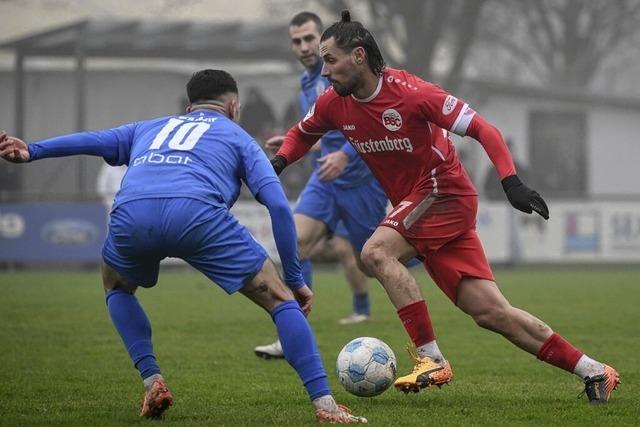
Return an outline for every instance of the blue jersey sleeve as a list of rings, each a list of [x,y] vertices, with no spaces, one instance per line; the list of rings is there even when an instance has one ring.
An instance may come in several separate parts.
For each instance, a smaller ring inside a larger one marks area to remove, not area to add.
[[[355,160],[358,156],[358,154],[352,145],[348,142],[349,141],[345,142],[341,148],[341,149],[348,157],[350,162]]]
[[[29,144],[30,161],[46,158],[79,155],[90,155],[103,157],[107,163],[114,166],[128,164],[136,123],[105,130],[82,132],[47,139]]]
[[[262,150],[256,142],[248,137],[242,142],[243,146],[241,153],[241,158],[243,173],[242,178],[254,196],[257,197],[263,187],[268,184],[273,182],[280,183],[279,179],[276,174],[271,164]]]
[[[297,253],[297,239],[293,217],[289,204],[280,183],[271,182],[270,184],[263,186],[257,198],[266,206],[269,211],[271,219],[274,238],[282,264],[284,273],[284,280],[288,287],[294,290],[303,286],[304,282]]]

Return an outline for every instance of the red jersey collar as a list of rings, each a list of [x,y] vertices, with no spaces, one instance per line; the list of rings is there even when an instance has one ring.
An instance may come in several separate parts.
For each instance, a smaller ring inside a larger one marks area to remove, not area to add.
[[[356,97],[352,94],[351,95],[353,99],[359,102],[366,103],[371,101],[372,100],[380,93],[382,85],[383,80],[383,76],[380,76],[375,91],[369,97],[361,99]]]

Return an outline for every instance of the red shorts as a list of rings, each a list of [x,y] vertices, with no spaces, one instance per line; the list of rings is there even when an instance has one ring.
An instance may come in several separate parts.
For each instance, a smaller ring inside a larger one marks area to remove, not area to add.
[[[478,196],[428,196],[412,194],[399,203],[380,224],[398,231],[416,250],[424,260],[423,264],[435,283],[456,304],[458,286],[462,277],[471,277],[495,281],[479,238],[475,229],[478,204]]]

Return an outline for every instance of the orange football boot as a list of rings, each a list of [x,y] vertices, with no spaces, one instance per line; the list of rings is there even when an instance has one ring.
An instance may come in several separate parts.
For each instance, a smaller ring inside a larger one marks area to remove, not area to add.
[[[438,364],[428,357],[419,357],[416,349],[413,344],[408,344],[407,350],[414,363],[414,367],[411,373],[405,376],[397,378],[394,383],[397,390],[407,393],[410,391],[417,393],[420,389],[434,385],[440,387],[451,382],[453,378],[453,374],[450,364],[447,360],[442,364]]]
[[[164,417],[164,413],[173,403],[173,398],[163,380],[155,380],[151,387],[146,393],[143,399],[140,416],[152,419],[161,419]]]
[[[621,382],[618,372],[610,366],[604,365],[604,373],[596,376],[585,378],[585,387],[583,391],[579,396],[580,397],[586,394],[590,403],[595,405],[604,404],[608,402],[612,393]]]

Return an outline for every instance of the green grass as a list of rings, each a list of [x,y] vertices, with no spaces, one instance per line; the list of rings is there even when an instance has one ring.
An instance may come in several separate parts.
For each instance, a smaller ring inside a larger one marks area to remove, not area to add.
[[[374,316],[369,324],[338,327],[336,320],[350,311],[350,295],[341,274],[321,271],[316,276],[316,300],[311,319],[336,398],[367,418],[372,425],[638,425],[640,421],[640,360],[640,269],[618,268],[497,271],[498,282],[511,303],[532,312],[593,357],[617,367],[624,381],[608,406],[594,407],[576,398],[582,387],[576,377],[541,363],[494,334],[479,328],[467,317],[456,309],[420,271],[417,276],[426,295],[441,349],[453,365],[455,380],[451,386],[405,395],[392,390],[372,399],[352,397],[339,386],[333,367],[339,349],[353,337],[368,335],[384,340],[395,350],[401,374],[411,368],[404,347],[408,338],[380,286],[371,281]],[[0,274],[0,425],[147,425],[137,415],[142,389],[139,378],[110,322],[104,303],[98,271],[81,273],[44,272]],[[268,316],[240,295],[230,297],[195,272],[163,272],[158,287],[137,293],[152,322],[156,354],[176,400],[164,423],[172,425],[312,425],[313,410],[293,370],[283,361],[263,361],[253,356],[253,346],[272,341],[275,331]]]

